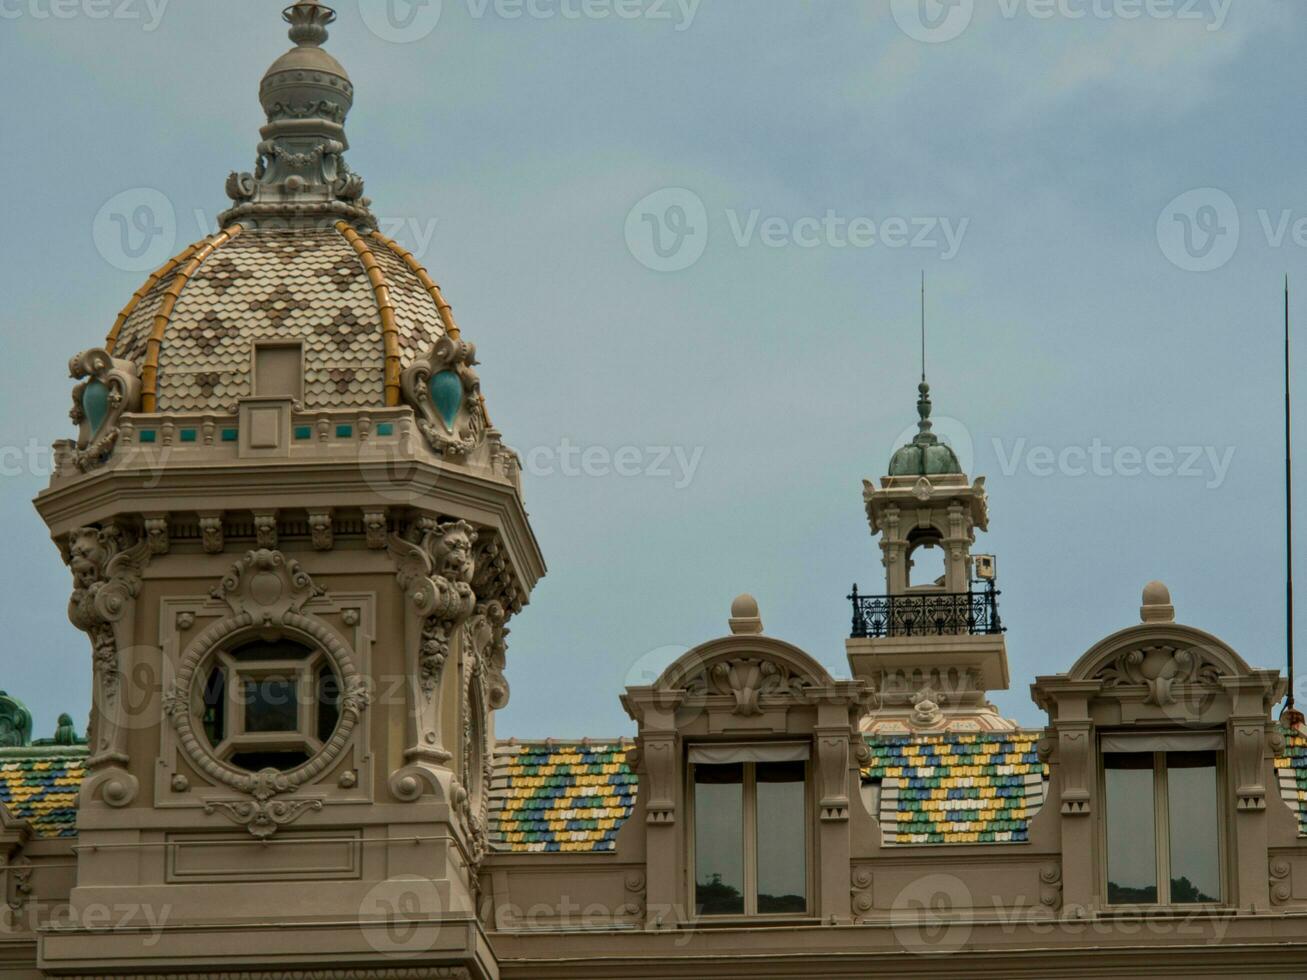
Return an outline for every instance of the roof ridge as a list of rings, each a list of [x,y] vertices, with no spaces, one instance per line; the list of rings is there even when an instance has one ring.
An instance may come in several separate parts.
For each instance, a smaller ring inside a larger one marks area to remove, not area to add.
[[[380,315],[385,356],[385,403],[387,407],[395,407],[401,404],[401,362],[398,327],[396,323],[394,306],[384,272],[379,265],[368,244],[348,222],[341,220],[334,227],[351,246],[358,257],[371,284]]]
[[[244,226],[237,222],[200,246],[176,275],[166,291],[158,311],[155,315],[152,329],[147,343],[145,360],[141,369],[141,410],[145,413],[157,412],[157,390],[159,357],[165,335],[180,295],[199,268],[220,249],[244,231]]]

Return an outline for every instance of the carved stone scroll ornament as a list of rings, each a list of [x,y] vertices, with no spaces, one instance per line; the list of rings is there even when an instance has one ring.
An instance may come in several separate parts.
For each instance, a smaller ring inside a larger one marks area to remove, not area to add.
[[[489,737],[489,715],[482,685],[484,660],[477,649],[471,621],[463,625],[464,648],[473,654],[466,659],[465,677],[462,692],[462,710],[463,716],[461,769],[463,774],[462,784],[456,783],[455,803],[460,822],[469,848],[469,862],[474,871],[479,868],[489,849],[489,787],[493,777],[492,746]]]
[[[421,797],[424,782],[437,792],[448,792],[447,787],[439,787],[433,769],[443,769],[453,755],[442,743],[439,689],[456,630],[475,611],[476,597],[470,585],[475,569],[473,550],[478,534],[466,521],[439,522],[426,517],[417,522],[409,538],[393,535],[390,552],[396,566],[397,579],[405,598],[406,622],[406,666],[411,680],[405,761],[410,764],[391,774],[391,792],[406,802]]]
[[[475,572],[472,585],[477,598],[475,629],[489,707],[493,710],[503,709],[509,701],[510,689],[506,674],[507,639],[511,631],[507,627],[508,620],[523,607],[522,593],[500,541],[491,534],[478,543],[475,558]]]
[[[80,427],[74,463],[83,472],[102,464],[113,452],[121,433],[119,422],[124,413],[138,410],[140,402],[141,384],[134,363],[115,359],[102,349],[93,349],[77,355],[69,361],[70,376],[81,382],[74,388],[71,420]]]
[[[473,368],[476,363],[474,345],[445,335],[402,374],[401,385],[404,398],[416,411],[420,430],[435,451],[451,458],[463,458],[484,442],[487,426],[480,393],[480,381]]]
[[[68,610],[70,622],[90,637],[93,655],[93,705],[88,766],[92,771],[106,766],[118,774],[103,783],[101,796],[113,805],[124,806],[135,796],[136,781],[124,769],[127,763],[125,706],[121,693],[123,670],[119,655],[131,645],[135,601],[141,590],[143,573],[151,554],[149,542],[132,535],[116,524],[101,528],[88,527],[72,532],[68,540],[68,559],[74,582]]]
[[[1126,686],[1142,686],[1147,688],[1146,703],[1166,707],[1177,703],[1175,688],[1191,685],[1214,689],[1219,686],[1221,668],[1198,650],[1160,646],[1135,649],[1121,653],[1097,671],[1096,678],[1103,680],[1105,690]]]
[[[735,703],[733,713],[745,717],[754,717],[762,714],[761,699],[766,696],[802,697],[809,682],[791,671],[783,665],[770,660],[758,658],[741,658],[712,664],[686,682],[686,689],[689,694],[701,697],[714,694],[733,697]]]
[[[164,698],[163,706],[186,757],[208,779],[244,794],[238,799],[206,801],[205,812],[220,814],[246,827],[255,838],[266,838],[310,809],[321,809],[322,801],[304,798],[285,800],[277,797],[294,793],[333,769],[347,747],[370,698],[365,679],[359,674],[345,640],[324,621],[305,612],[306,603],[323,593],[299,564],[277,551],[259,550],[247,553],[212,592],[214,598],[229,605],[231,614],[209,626],[193,640],[181,658],[173,687]],[[215,650],[248,636],[271,632],[300,638],[325,653],[340,680],[339,722],[329,741],[308,760],[290,770],[265,769],[254,773],[215,757],[198,731],[193,707],[206,680],[202,667]]]
[[[642,776],[648,776],[649,794],[646,807],[646,822],[651,825],[673,825],[676,819],[675,788],[678,765],[678,746],[674,733],[644,734],[639,741],[637,761],[631,764],[642,766]]]

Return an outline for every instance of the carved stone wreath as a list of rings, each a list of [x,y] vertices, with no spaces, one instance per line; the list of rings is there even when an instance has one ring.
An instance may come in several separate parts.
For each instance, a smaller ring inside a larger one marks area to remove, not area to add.
[[[87,471],[101,464],[112,452],[120,436],[119,420],[124,413],[136,410],[139,405],[141,385],[134,363],[115,359],[106,350],[94,349],[80,353],[69,361],[70,376],[81,382],[73,390],[73,406],[69,417],[80,427],[74,462],[80,470]]]
[[[175,682],[163,705],[187,758],[210,780],[251,796],[252,800],[210,801],[205,808],[246,826],[255,837],[267,837],[309,809],[321,809],[321,800],[276,801],[278,795],[292,793],[325,773],[341,758],[368,702],[368,689],[343,638],[325,622],[302,612],[305,602],[322,593],[298,563],[273,550],[249,551],[212,594],[232,606],[232,614],[210,626],[193,641],[181,658]],[[206,746],[206,740],[196,730],[192,706],[197,686],[205,683],[200,668],[224,644],[271,629],[308,641],[324,653],[341,680],[340,721],[328,742],[312,758],[287,771],[268,769],[252,773],[220,759]]]

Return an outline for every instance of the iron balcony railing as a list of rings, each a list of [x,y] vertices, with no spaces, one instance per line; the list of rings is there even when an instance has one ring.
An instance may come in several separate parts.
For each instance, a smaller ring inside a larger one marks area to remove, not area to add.
[[[962,593],[927,592],[898,595],[859,595],[856,583],[849,598],[853,606],[852,633],[853,638],[899,636],[947,635],[992,635],[1004,632],[999,615],[997,601],[1000,592],[992,587],[980,592],[971,591]]]

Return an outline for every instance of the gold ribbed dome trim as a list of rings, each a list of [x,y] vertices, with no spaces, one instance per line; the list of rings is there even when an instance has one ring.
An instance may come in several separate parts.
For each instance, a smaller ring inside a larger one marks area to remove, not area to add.
[[[106,339],[106,352],[113,353],[122,328],[141,302],[157,284],[169,275],[179,265],[191,258],[198,249],[210,239],[206,239],[200,242],[193,243],[154,272],[131,298],[119,314]]]
[[[436,306],[442,323],[448,336],[453,340],[461,340],[461,332],[454,318],[452,308],[445,299],[439,286],[411,253],[396,242],[377,231],[372,231],[371,237],[384,245],[400,258],[428,292]],[[478,393],[479,401],[488,426],[489,418],[483,393]]]
[[[146,413],[157,412],[157,386],[159,357],[164,336],[181,292],[200,266],[215,252],[243,231],[241,224],[234,224],[210,240],[206,241],[199,246],[176,275],[165,292],[159,311],[154,318],[152,331],[147,344],[145,361],[141,371],[142,389],[141,410]]]
[[[452,308],[444,298],[440,288],[410,252],[378,231],[372,231],[371,237],[386,246],[405,263],[418,279],[431,296],[437,307],[440,318],[448,335],[455,340],[461,339],[461,332],[453,316]]]
[[[356,252],[368,276],[379,308],[385,354],[385,403],[388,408],[398,406],[401,401],[401,360],[398,329],[395,318],[394,307],[384,274],[368,244],[348,222],[341,221],[336,224],[336,228]]]

